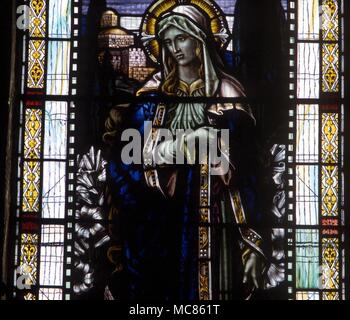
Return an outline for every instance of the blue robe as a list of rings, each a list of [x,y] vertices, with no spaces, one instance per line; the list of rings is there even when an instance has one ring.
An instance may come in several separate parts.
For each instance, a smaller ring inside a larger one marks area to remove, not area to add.
[[[109,286],[113,294],[117,298],[128,300],[158,300],[162,301],[185,300],[198,300],[198,216],[199,173],[198,166],[183,165],[179,168],[174,197],[166,197],[160,192],[147,186],[144,176],[143,165],[134,164],[126,165],[120,159],[121,144],[114,148],[108,167],[108,176],[114,202],[119,211],[120,225],[123,252],[122,257],[123,271],[117,274]],[[242,254],[240,245],[241,239],[237,226],[228,206],[228,196],[225,188],[218,177],[214,177],[211,190],[213,201],[211,210],[212,274],[212,299],[232,299],[244,297],[243,277]],[[244,111],[231,110],[214,120],[219,128],[226,128],[230,130],[230,149],[234,150],[231,160],[236,168],[232,183],[240,192],[248,222],[257,229],[263,217],[259,209],[255,164],[256,154],[254,143],[254,122]],[[144,121],[152,121],[157,107],[156,103],[143,103],[131,107],[123,122],[125,128],[136,128],[143,137]]]

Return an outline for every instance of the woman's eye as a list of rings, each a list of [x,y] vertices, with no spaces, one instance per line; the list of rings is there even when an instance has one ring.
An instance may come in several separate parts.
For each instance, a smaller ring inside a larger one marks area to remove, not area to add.
[[[178,35],[177,40],[182,42],[186,40],[187,37],[185,36],[179,36]]]

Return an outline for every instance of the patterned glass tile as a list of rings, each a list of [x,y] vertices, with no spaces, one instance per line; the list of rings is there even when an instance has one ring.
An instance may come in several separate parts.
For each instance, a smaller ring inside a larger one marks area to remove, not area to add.
[[[40,38],[44,38],[46,34],[46,1],[44,0],[30,0],[29,7],[30,7],[29,14],[29,35],[32,37]]]
[[[323,40],[336,41],[339,39],[339,13],[338,0],[322,0],[322,36]]]
[[[322,216],[327,217],[331,217],[338,216],[338,193],[339,189],[338,172],[338,166],[322,166]]]
[[[340,300],[339,297],[339,292],[334,292],[334,291],[332,292],[323,292],[322,296],[323,298],[323,300]]]
[[[338,142],[339,134],[338,130],[339,124],[339,115],[335,113],[323,113],[322,116],[322,162],[329,164],[338,163]]]
[[[28,67],[28,77],[27,84],[28,88],[38,88],[40,89],[44,87],[45,60],[46,49],[45,45],[45,41],[41,40],[29,40]]]
[[[24,148],[24,157],[28,159],[39,159],[41,154],[41,148],[42,126],[42,111],[39,109],[25,109],[25,125]]]
[[[322,92],[339,92],[339,45],[335,43],[327,43],[322,45]]]
[[[339,239],[335,238],[323,238],[322,241],[322,281],[323,289],[339,289]]]
[[[23,212],[39,212],[39,205],[40,183],[40,162],[28,161],[24,161],[23,184],[23,195],[22,208]]]
[[[32,293],[28,292],[30,293],[25,294],[24,296],[24,300],[36,300],[36,295]]]
[[[23,233],[21,236],[20,264],[21,274],[25,276],[25,284],[30,286],[36,284],[37,280],[37,271],[38,255],[37,257],[38,249],[38,234],[27,234]]]

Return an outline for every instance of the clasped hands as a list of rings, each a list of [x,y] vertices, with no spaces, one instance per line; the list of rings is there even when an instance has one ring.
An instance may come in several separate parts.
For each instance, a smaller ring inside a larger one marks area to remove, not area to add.
[[[194,163],[196,156],[196,140],[200,141],[199,145],[201,146],[201,142],[203,142],[202,146],[205,146],[205,151],[207,150],[207,146],[213,143],[217,137],[213,128],[209,127],[202,127],[188,133],[184,132],[176,137],[176,139],[172,139],[166,140],[162,142],[157,146],[155,155],[157,163],[166,164],[173,164],[177,159],[177,155],[181,154],[186,158],[188,163]],[[201,153],[199,156],[202,157]]]

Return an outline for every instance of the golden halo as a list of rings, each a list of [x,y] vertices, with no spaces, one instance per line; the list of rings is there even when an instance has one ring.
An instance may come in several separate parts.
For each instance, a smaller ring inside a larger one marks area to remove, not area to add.
[[[156,25],[159,18],[167,12],[172,10],[175,7],[179,5],[193,5],[206,14],[210,22],[210,27],[216,41],[220,43],[221,48],[225,47],[230,34],[225,16],[219,6],[213,0],[157,0],[148,7],[142,21],[140,33],[143,44],[148,55],[155,63],[159,64],[160,47],[156,37]]]

